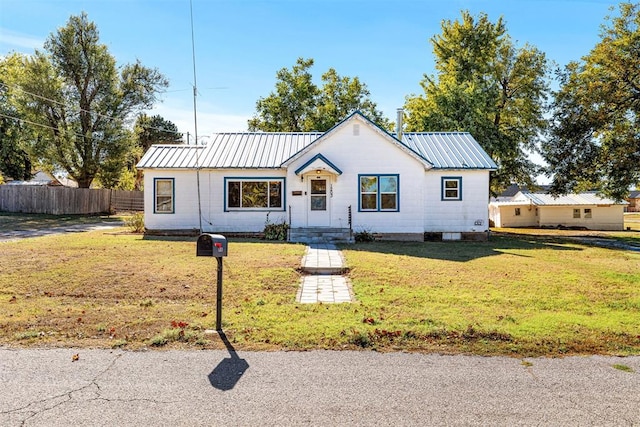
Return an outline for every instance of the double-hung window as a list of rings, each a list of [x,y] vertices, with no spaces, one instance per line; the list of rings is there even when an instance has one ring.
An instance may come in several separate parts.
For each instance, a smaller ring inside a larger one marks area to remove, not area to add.
[[[171,214],[175,213],[174,184],[174,178],[154,178],[154,213],[167,214]]]
[[[390,211],[392,212],[399,211],[399,175],[359,175],[359,211]]]
[[[283,198],[284,194],[284,178],[261,178],[257,179],[251,178],[225,178],[226,204],[226,210],[236,210],[240,209],[253,210],[267,209],[274,210],[283,210],[284,202]]]
[[[462,177],[442,177],[442,183],[441,181],[442,191],[442,201],[458,201],[462,200]]]

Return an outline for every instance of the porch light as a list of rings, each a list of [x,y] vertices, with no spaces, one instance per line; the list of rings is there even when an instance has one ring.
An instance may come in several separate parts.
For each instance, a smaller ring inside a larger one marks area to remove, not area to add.
[[[317,169],[316,172],[316,174],[320,174],[322,171],[319,169]]]

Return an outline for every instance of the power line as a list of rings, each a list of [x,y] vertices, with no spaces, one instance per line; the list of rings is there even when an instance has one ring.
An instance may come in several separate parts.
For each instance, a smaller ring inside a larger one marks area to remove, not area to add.
[[[191,88],[168,90],[158,91],[163,94],[168,93],[172,93],[189,91],[193,90],[192,86]],[[198,89],[199,91],[214,90],[218,90],[229,89],[229,87],[227,86],[218,86],[216,87],[208,87],[203,89],[203,88]]]
[[[69,107],[65,103],[49,98],[27,91],[20,87],[16,85],[10,85],[0,81],[0,84],[8,89],[18,90],[24,93],[43,100],[60,105],[64,107]],[[95,115],[95,116],[105,118],[109,120],[118,120],[120,119],[110,116],[101,114],[94,111],[87,110],[80,108],[76,109],[79,112],[84,112]],[[175,131],[168,129],[149,126],[145,126],[146,129],[151,129],[163,132],[171,133],[181,135],[179,136],[184,136],[184,132]]]
[[[7,115],[3,113],[0,113],[0,116],[5,118],[12,119],[18,122],[28,123],[28,124],[45,128],[56,131],[60,131],[59,128],[46,125],[28,120],[23,118]],[[104,140],[104,138],[97,138],[93,136],[89,136],[73,132],[70,134],[80,138],[88,138],[92,140]]]

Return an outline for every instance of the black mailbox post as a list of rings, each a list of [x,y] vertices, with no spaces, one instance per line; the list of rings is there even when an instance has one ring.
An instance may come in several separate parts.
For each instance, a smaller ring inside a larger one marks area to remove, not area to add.
[[[203,233],[198,237],[196,255],[199,256],[206,256],[215,257],[217,260],[217,282],[216,305],[216,329],[218,332],[222,332],[222,282],[223,268],[222,257],[227,257],[227,241],[226,237],[218,234],[213,234]]]

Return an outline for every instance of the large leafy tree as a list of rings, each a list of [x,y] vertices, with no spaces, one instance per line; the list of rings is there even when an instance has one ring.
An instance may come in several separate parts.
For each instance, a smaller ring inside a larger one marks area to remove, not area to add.
[[[183,142],[182,137],[183,134],[179,132],[177,126],[172,122],[163,118],[159,115],[149,116],[145,114],[140,114],[137,118],[134,127],[134,135],[135,147],[131,153],[129,165],[130,170],[135,174],[135,184],[134,189],[138,190],[142,190],[143,174],[135,166],[140,160],[145,152],[154,144],[178,144]]]
[[[16,109],[9,103],[8,94],[8,87],[4,82],[2,76],[6,76],[11,57],[4,60],[0,61],[0,175],[20,180],[27,180],[31,178],[32,170],[32,163],[30,155],[26,151],[25,142],[27,139],[28,129],[22,122]]]
[[[89,187],[94,178],[99,177],[103,185],[110,186],[117,182],[117,178],[126,166],[126,159],[133,146],[131,132],[126,130],[126,122],[135,112],[152,107],[156,101],[159,90],[167,86],[169,82],[156,70],[145,67],[138,62],[117,67],[114,57],[109,53],[106,45],[100,43],[98,31],[94,23],[89,21],[83,12],[80,16],[71,16],[66,26],[51,34],[44,44],[45,51],[36,50],[33,56],[23,58],[24,72],[16,76],[14,94],[21,111],[31,122],[39,124],[34,129],[38,134],[37,142],[34,146],[35,152],[55,165],[64,169],[82,187]]]
[[[326,131],[353,111],[360,110],[372,120],[382,126],[388,126],[388,122],[371,99],[367,86],[356,77],[341,77],[332,67],[320,77],[323,83],[321,87],[316,86],[310,70],[314,63],[313,59],[299,58],[291,69],[283,68],[277,72],[275,91],[265,98],[260,98],[256,103],[256,114],[248,122],[249,130],[293,132],[316,131]]]
[[[256,113],[253,118],[248,121],[248,128],[252,131],[260,130],[270,132],[276,131],[297,132],[311,130],[319,90],[312,80],[312,76],[309,70],[313,65],[313,59],[307,59],[299,58],[291,70],[284,68],[278,71],[276,76],[277,80],[275,90],[268,97],[259,99],[256,103]]]
[[[499,166],[497,172],[491,175],[491,193],[498,193],[511,183],[534,185],[538,168],[529,158],[531,153],[537,149],[539,133],[544,130],[546,122],[544,118],[546,96],[548,92],[547,76],[548,70],[545,55],[530,45],[517,48],[508,35],[502,17],[494,23],[483,13],[476,17],[463,10],[460,21],[442,21],[442,33],[431,38],[435,59],[437,76],[425,76],[421,83],[424,93],[407,97],[405,105],[407,131],[469,131]]]
[[[145,114],[140,114],[137,118],[134,127],[134,132],[136,144],[141,150],[142,155],[154,144],[178,144],[183,142],[183,134],[179,132],[177,126],[172,122],[159,115],[149,116]]]
[[[549,165],[548,170],[553,177],[551,192],[561,194],[588,189],[595,189],[607,196],[620,200],[627,196],[631,186],[640,184],[640,3],[622,3],[619,7],[619,16],[609,19],[600,32],[601,40],[581,62],[572,62],[559,72],[560,89],[554,94],[552,123],[548,140],[542,146],[543,156]]]
[[[359,110],[365,114],[368,118],[383,127],[388,127],[389,123],[387,119],[383,117],[382,112],[377,109],[377,105],[370,99],[370,93],[366,85],[360,82],[358,77],[353,78],[339,75],[332,67],[321,77],[323,84],[320,90],[313,125],[316,129],[325,131],[329,129],[354,111]]]

